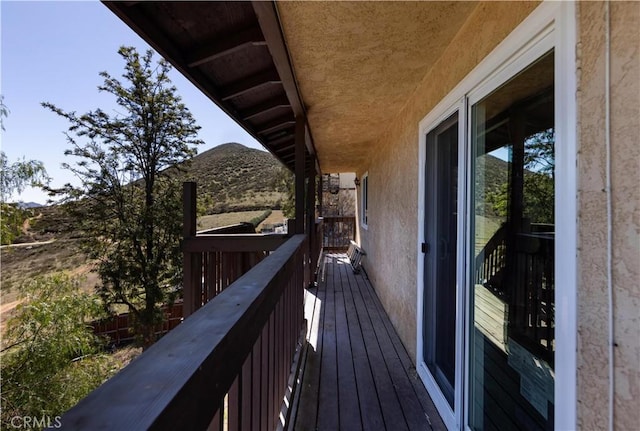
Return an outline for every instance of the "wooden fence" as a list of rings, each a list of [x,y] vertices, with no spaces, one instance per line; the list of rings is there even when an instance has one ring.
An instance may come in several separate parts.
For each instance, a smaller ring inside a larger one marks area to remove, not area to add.
[[[106,338],[109,344],[119,345],[128,343],[134,340],[133,328],[134,324],[133,319],[129,313],[123,313],[112,317],[92,322],[92,326],[94,334]],[[181,301],[169,306],[162,307],[164,316],[163,323],[157,327],[155,333],[158,338],[173,329],[183,321],[183,306]]]

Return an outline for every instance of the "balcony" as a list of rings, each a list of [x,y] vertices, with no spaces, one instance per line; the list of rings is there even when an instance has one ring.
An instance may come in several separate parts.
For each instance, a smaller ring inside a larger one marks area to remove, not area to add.
[[[87,430],[102,429],[206,429],[210,430],[337,429],[407,430],[444,429],[442,422],[424,388],[417,377],[411,361],[365,274],[353,274],[346,254],[320,254],[323,223],[312,229],[307,222],[306,234],[279,235],[231,234],[197,235],[195,231],[195,183],[185,184],[184,257],[184,314],[187,318],[118,374],[90,394],[61,418],[62,428]]]
[[[305,319],[309,322],[306,351],[303,356],[304,368],[298,397],[294,400],[292,426],[296,430],[439,430],[445,428],[422,383],[418,379],[413,365],[365,273],[354,274],[346,254],[326,254],[323,260],[317,286],[307,289],[305,296]]]

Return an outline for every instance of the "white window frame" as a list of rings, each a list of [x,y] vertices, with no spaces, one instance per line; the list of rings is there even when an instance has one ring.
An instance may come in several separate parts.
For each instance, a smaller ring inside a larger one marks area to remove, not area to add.
[[[555,357],[555,428],[559,430],[576,429],[577,425],[577,168],[577,89],[575,49],[577,28],[574,2],[544,2],[535,10],[506,38],[419,123],[419,148],[417,270],[417,371],[428,390],[445,423],[450,430],[469,429],[467,385],[469,378],[468,360],[469,321],[470,267],[466,257],[470,236],[468,191],[472,180],[467,173],[471,163],[469,141],[470,119],[468,113],[473,104],[500,86],[549,50],[554,49],[555,55],[554,87],[556,151],[555,219],[556,224],[555,257],[556,350]],[[424,261],[420,247],[424,241],[426,135],[457,110],[459,114],[459,165],[467,169],[459,169],[459,188],[457,282],[464,283],[464,289],[457,285],[458,297],[456,307],[456,364],[455,413],[440,393],[424,362],[422,337]]]
[[[368,181],[369,177],[369,173],[365,172],[362,176],[361,181],[361,215],[360,219],[362,228],[368,231],[368,213],[369,205],[368,190],[369,186]]]

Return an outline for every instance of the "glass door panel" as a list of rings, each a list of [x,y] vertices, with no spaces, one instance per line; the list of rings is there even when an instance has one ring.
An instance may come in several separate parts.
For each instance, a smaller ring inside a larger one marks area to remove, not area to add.
[[[470,304],[469,422],[473,429],[521,430],[526,429],[553,429],[554,403],[554,169],[554,59],[551,51],[489,95],[471,107],[471,133],[473,189],[471,196],[472,264]]]
[[[451,408],[454,408],[455,367],[456,361],[456,281],[457,219],[458,131],[458,121],[456,113],[427,135],[425,218],[426,243],[425,252],[424,338],[424,356],[426,364]]]

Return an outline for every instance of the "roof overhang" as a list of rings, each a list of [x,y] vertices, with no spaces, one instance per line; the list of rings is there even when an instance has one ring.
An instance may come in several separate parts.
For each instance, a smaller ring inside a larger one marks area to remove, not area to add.
[[[348,172],[366,168],[382,140],[401,118],[401,112],[425,77],[437,62],[479,3],[452,1],[390,1],[340,1],[336,2],[278,2],[277,7],[290,55],[305,104],[318,155],[326,172]],[[417,133],[417,122],[414,126]]]
[[[315,171],[347,172],[366,167],[367,161],[380,139],[396,121],[406,103],[479,3],[473,2],[414,2],[219,2],[108,2],[106,5],[200,89],[215,103],[293,171],[295,164],[295,119],[302,119],[305,125],[306,153],[317,157]],[[313,162],[308,162],[306,173],[310,174]]]
[[[291,170],[295,171],[295,148],[294,141],[296,118],[306,123],[306,115],[289,60],[274,3],[268,2],[154,2],[136,1],[120,2],[104,1],[105,5],[112,11],[235,121]],[[316,155],[311,133],[306,129],[305,145],[307,172],[320,171],[318,162],[308,155]]]

